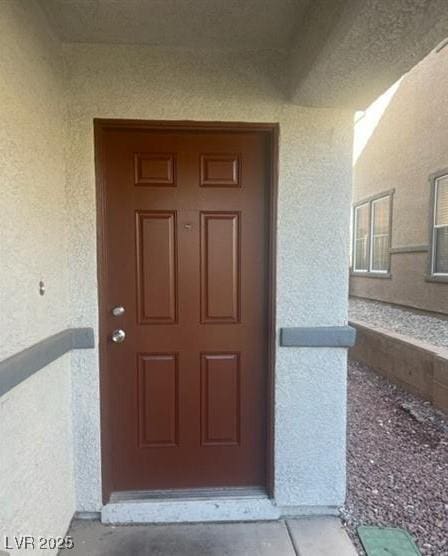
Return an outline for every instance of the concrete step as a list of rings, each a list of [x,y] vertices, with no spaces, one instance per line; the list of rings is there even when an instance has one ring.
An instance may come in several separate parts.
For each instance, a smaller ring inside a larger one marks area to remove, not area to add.
[[[68,534],[73,537],[74,547],[70,552],[70,556],[238,556],[296,556],[285,523],[281,521],[256,523],[206,523],[183,525],[160,525],[106,526],[98,522],[78,521],[74,520]]]

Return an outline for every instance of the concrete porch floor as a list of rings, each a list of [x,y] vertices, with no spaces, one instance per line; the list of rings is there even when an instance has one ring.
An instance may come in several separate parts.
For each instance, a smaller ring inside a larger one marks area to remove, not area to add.
[[[70,552],[71,556],[131,556],[135,555],[168,556],[333,556],[356,556],[356,551],[343,528],[339,519],[335,517],[315,517],[271,522],[217,523],[158,525],[106,526],[97,521],[74,520],[68,534],[74,539],[74,547]]]

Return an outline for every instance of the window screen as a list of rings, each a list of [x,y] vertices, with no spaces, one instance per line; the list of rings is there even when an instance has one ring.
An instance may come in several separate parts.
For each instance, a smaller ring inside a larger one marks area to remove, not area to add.
[[[390,230],[390,197],[388,196],[372,201],[372,228],[371,233],[372,237],[371,242],[371,271],[376,272],[387,272],[389,268]]]
[[[354,269],[358,271],[368,271],[369,267],[369,240],[370,218],[370,212],[369,203],[355,207],[355,226],[354,249]]]
[[[435,199],[434,222],[433,249],[433,272],[436,274],[448,274],[448,174],[437,179],[435,183]]]

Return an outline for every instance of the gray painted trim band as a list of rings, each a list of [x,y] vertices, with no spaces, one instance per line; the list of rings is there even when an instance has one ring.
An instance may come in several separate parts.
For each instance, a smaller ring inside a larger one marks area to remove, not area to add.
[[[69,351],[76,349],[88,349],[94,347],[94,333],[92,328],[75,328],[65,330],[47,338],[20,352],[0,362],[0,397],[39,370],[43,368]]]
[[[427,245],[412,245],[408,246],[403,246],[393,247],[389,250],[391,254],[410,253],[428,252],[429,250],[429,246]]]
[[[281,328],[280,333],[280,346],[285,347],[351,347],[355,344],[356,334],[356,329],[347,325],[348,326],[315,327]]]

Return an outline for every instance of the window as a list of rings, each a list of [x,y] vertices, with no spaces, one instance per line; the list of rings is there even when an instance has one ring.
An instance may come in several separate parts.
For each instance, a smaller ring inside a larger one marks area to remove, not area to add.
[[[365,272],[369,270],[369,263],[368,259],[369,249],[369,227],[370,229],[369,221],[370,219],[369,214],[370,210],[369,203],[355,207],[355,236],[354,241],[355,245],[354,250],[354,269],[357,271],[363,271]]]
[[[354,207],[354,235],[353,258],[353,270],[360,273],[365,272],[384,274],[389,273],[390,261],[390,240],[391,218],[391,194],[384,194],[368,201],[362,202]]]
[[[448,174],[439,177],[434,180],[434,197],[432,249],[432,274],[437,275],[448,276]]]
[[[371,236],[372,238],[370,267],[372,272],[385,272],[389,270],[389,260],[390,208],[390,197],[388,196],[372,201],[372,207],[371,211],[372,219],[372,229]]]

